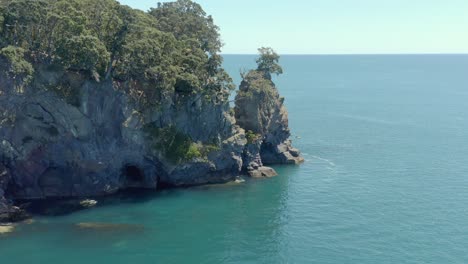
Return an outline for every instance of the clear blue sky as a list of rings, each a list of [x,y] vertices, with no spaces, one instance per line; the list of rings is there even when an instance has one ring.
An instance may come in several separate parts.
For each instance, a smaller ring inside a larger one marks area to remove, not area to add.
[[[428,53],[468,53],[468,0],[291,0],[287,1],[271,0],[198,0],[208,14],[213,15],[215,22],[221,29],[222,40],[225,44],[222,53],[245,54],[256,53],[257,47],[270,46],[282,54],[345,54]],[[122,0],[119,2],[144,10],[156,6],[158,0]]]

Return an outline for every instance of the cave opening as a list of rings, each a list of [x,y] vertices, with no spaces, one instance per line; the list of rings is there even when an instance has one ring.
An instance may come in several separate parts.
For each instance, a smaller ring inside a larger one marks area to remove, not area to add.
[[[126,165],[123,169],[123,176],[124,176],[127,183],[142,183],[144,180],[144,175],[143,173],[137,166],[133,165]]]

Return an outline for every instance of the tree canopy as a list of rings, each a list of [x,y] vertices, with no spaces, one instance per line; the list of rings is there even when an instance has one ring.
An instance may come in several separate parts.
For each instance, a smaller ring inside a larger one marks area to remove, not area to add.
[[[266,102],[274,102],[273,98],[278,96],[278,93],[272,80],[271,74],[276,74],[278,75],[283,73],[282,67],[279,64],[279,60],[280,56],[271,48],[266,48],[265,47],[258,49],[260,55],[256,60],[258,65],[257,69],[246,72],[241,73],[242,81],[238,94],[242,97],[247,97],[249,98],[255,95],[260,95],[270,99],[264,101]]]
[[[211,16],[207,15],[200,5],[189,0],[178,0],[174,2],[160,3],[148,12],[136,10],[112,0],[0,0],[0,50],[8,47],[17,49],[15,53],[16,62],[23,60],[33,66],[40,64],[59,66],[68,71],[77,71],[86,73],[98,80],[108,80],[121,83],[139,83],[132,89],[140,89],[140,94],[144,94],[149,102],[157,100],[154,94],[180,93],[186,95],[202,93],[214,100],[227,100],[230,92],[233,88],[232,80],[221,66],[222,58],[219,54],[222,45],[218,29]]]
[[[278,75],[283,73],[283,69],[282,68],[279,64],[279,59],[280,57],[272,48],[268,47],[263,47],[258,49],[260,55],[258,59],[256,61],[258,65],[257,71],[263,72],[268,79],[271,79],[271,74],[276,74]]]

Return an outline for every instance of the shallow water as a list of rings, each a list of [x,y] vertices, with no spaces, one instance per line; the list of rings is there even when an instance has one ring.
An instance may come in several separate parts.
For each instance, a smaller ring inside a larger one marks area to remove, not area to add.
[[[417,56],[285,56],[281,59],[286,73],[276,81],[289,109],[294,145],[303,151],[307,163],[297,167],[291,166],[275,167],[281,176],[265,180],[249,180],[245,183],[222,186],[217,185],[142,194],[136,197],[121,196],[119,203],[102,201],[97,208],[57,217],[37,217],[34,223],[19,225],[13,233],[0,235],[0,254],[3,263],[83,263],[87,261],[106,263],[468,263],[468,117],[468,56],[457,55]],[[235,76],[241,67],[254,67],[254,56],[227,56],[225,66]]]

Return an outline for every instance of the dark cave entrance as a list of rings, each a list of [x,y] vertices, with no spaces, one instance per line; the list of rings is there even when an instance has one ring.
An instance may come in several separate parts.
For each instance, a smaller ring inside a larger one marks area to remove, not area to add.
[[[122,175],[127,185],[130,184],[139,184],[143,183],[144,179],[144,175],[140,168],[134,165],[127,165],[123,168]]]

